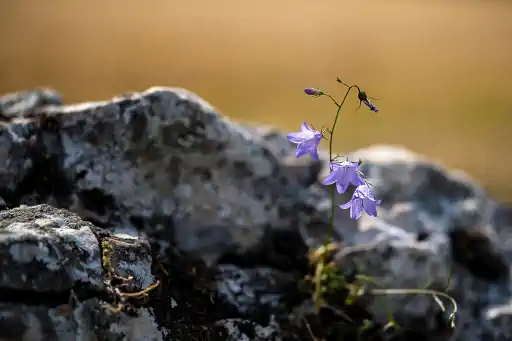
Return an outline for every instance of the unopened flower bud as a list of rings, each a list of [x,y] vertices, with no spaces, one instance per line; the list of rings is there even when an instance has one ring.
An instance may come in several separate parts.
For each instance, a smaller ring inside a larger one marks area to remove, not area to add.
[[[307,88],[303,91],[308,95],[317,97],[323,95],[323,92],[321,90],[314,88]]]

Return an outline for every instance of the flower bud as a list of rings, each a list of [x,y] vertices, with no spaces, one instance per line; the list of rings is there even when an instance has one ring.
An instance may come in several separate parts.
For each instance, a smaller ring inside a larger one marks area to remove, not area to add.
[[[303,91],[308,95],[317,97],[323,95],[323,92],[321,90],[314,88],[307,88]]]

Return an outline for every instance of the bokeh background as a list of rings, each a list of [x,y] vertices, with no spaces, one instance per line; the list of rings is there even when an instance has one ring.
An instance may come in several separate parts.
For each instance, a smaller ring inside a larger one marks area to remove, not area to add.
[[[362,86],[369,94],[382,99],[376,103],[382,110],[377,114],[364,110],[355,111],[358,104],[354,94],[344,110],[335,146],[340,152],[379,143],[398,144],[427,155],[448,166],[462,169],[478,180],[497,198],[512,203],[512,1],[429,1],[267,0],[249,1],[231,0],[143,1],[52,0],[42,1],[0,0],[0,93],[42,86],[54,87],[63,94],[66,102],[102,100],[123,92],[143,90],[151,86],[179,86],[194,91],[232,118],[275,125],[286,130],[296,130],[305,118],[316,126],[329,125],[336,108],[326,100],[307,97],[302,93],[303,87],[318,87],[339,97],[343,96],[345,90],[335,82],[336,77]]]

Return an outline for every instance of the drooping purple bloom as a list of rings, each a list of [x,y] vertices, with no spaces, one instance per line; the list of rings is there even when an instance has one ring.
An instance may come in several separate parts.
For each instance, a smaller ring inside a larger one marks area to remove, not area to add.
[[[319,160],[318,151],[318,146],[321,141],[322,137],[322,133],[313,129],[308,126],[306,122],[303,122],[300,132],[296,132],[288,134],[288,140],[294,143],[298,144],[296,152],[296,157],[298,158],[304,155],[309,153],[314,160]]]
[[[362,102],[370,108],[370,110],[374,112],[378,112],[379,110],[376,106],[371,103],[370,100],[366,99],[362,101]]]
[[[361,177],[357,172],[358,168],[358,162],[350,162],[348,159],[340,163],[331,162],[330,167],[332,172],[320,183],[327,185],[336,184],[337,191],[341,194],[345,192],[350,184],[355,186],[359,186],[365,184],[364,180]]]
[[[314,88],[307,88],[303,91],[308,95],[317,97],[323,95],[323,92],[321,90]]]
[[[369,215],[376,217],[377,215],[377,205],[381,203],[381,200],[376,200],[370,187],[368,184],[364,184],[357,187],[350,201],[344,204],[340,205],[340,208],[345,209],[350,208],[350,215],[351,219],[355,220],[359,219],[364,211]]]

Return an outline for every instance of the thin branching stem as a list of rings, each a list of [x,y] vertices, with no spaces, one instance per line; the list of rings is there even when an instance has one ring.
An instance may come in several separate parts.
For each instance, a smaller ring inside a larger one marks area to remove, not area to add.
[[[328,94],[323,94],[326,96],[331,99],[331,100],[339,109],[340,105],[335,99],[335,98]]]
[[[333,161],[333,156],[332,158],[333,150],[332,146],[334,138],[334,132],[338,119],[340,111],[345,102],[345,101],[349,94],[352,88],[356,87],[358,86],[349,86],[347,91],[342,101],[339,105],[333,123],[332,127],[330,131],[329,150],[329,163]],[[331,186],[331,209],[330,224],[328,234],[328,242],[332,241],[333,234],[334,228],[335,203],[335,190],[336,186]],[[330,95],[329,97],[336,103],[337,103]],[[329,166],[330,168],[330,163]]]

